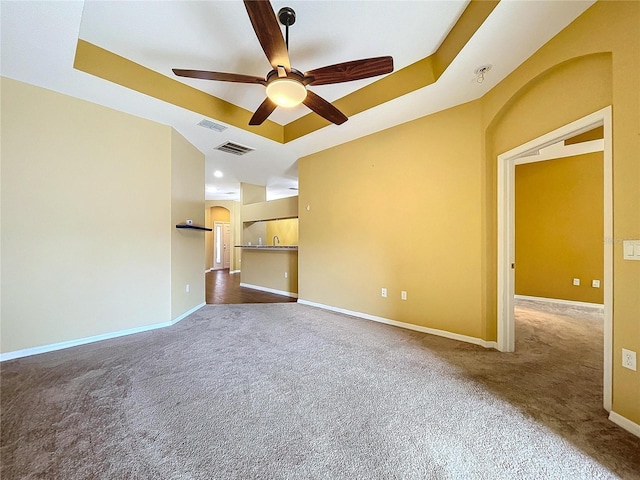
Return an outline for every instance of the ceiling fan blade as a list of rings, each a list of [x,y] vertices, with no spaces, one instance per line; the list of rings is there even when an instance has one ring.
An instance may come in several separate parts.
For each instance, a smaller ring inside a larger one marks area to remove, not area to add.
[[[200,79],[221,81],[243,83],[251,84],[253,83],[265,85],[265,79],[253,76],[230,73],[217,72],[194,70],[172,69],[175,75],[183,77]]]
[[[250,120],[249,125],[259,125],[263,123],[267,118],[275,109],[277,105],[273,102],[267,97],[258,108]]]
[[[310,90],[307,90],[307,97],[301,102],[314,112],[335,124],[340,125],[349,119],[334,106],[330,103]]]
[[[314,77],[309,83],[311,85],[322,85],[339,83],[363,79],[389,73],[393,71],[393,58],[390,56],[384,56],[341,63],[320,68],[306,72],[304,77]]]
[[[267,0],[243,0],[254,30],[259,41],[267,58],[274,69],[281,65],[288,73],[291,69],[287,46],[283,37],[278,21],[269,1]]]

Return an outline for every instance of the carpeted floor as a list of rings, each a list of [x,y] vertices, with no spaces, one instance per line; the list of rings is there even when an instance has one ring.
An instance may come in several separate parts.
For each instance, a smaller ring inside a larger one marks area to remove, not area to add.
[[[608,421],[602,406],[602,321],[600,316],[578,311],[545,310],[523,302],[517,309],[517,353],[509,354],[293,304],[207,306],[172,327],[3,363],[1,367],[1,479],[355,479],[542,479],[640,478],[640,440]]]

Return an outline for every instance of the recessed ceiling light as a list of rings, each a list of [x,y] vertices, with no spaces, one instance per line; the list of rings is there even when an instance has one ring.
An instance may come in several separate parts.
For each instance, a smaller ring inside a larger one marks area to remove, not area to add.
[[[223,177],[223,173],[221,171],[217,170],[215,172],[214,170],[214,175],[216,178],[220,178]]]

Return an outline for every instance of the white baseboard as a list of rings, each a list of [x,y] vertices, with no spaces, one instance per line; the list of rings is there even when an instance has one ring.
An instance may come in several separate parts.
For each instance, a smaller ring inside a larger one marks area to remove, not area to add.
[[[286,296],[293,298],[298,298],[298,294],[296,293],[283,291],[255,285],[243,283],[241,281],[240,286],[270,293]]]
[[[609,415],[609,420],[616,424],[627,431],[640,438],[640,425],[613,411],[611,411]]]
[[[198,310],[206,305],[206,301],[202,303],[185,312],[171,321],[172,322],[167,322],[171,325],[174,325],[180,321]]]
[[[236,274],[241,272],[241,270],[230,270],[229,274]]]
[[[604,304],[591,303],[587,302],[573,301],[569,300],[540,297],[520,295],[514,295],[515,300],[524,300],[531,301],[546,302],[566,305],[571,306],[586,307],[604,309]]]
[[[206,305],[206,303],[202,303],[170,321],[132,328],[89,337],[42,346],[29,348],[0,354],[0,362],[59,350],[96,342],[128,335],[162,328],[174,325],[189,315]]]
[[[497,341],[488,341],[478,338],[454,333],[442,330],[407,323],[389,319],[359,312],[352,311],[340,308],[312,302],[302,299],[298,299],[298,303],[319,308],[349,315],[365,319],[398,327],[434,335],[481,346],[487,348],[497,348]]]

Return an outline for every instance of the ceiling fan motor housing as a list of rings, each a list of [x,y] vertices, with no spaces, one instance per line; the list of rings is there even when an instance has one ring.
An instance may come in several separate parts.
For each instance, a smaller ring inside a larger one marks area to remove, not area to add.
[[[250,75],[198,70],[173,69],[174,75],[190,78],[262,85],[266,87],[267,97],[254,113],[249,122],[250,126],[257,126],[264,122],[277,106],[294,107],[302,103],[311,110],[330,122],[340,125],[349,119],[335,106],[306,87],[333,84],[363,79],[385,74],[393,71],[393,60],[391,56],[370,58],[344,62],[315,69],[303,73],[291,67],[288,49],[288,28],[295,23],[296,17],[295,11],[289,7],[281,8],[276,16],[269,0],[244,0],[245,7],[257,38],[272,68],[265,78]],[[279,24],[285,25],[286,39],[284,38]]]
[[[305,81],[305,77],[303,73],[293,68],[291,68],[290,72],[287,73],[287,78],[295,79],[301,83],[309,83]],[[267,75],[265,80],[267,84],[276,78],[280,77],[276,69],[270,71]]]
[[[284,7],[279,10],[278,14],[278,18],[281,24],[288,27],[294,24],[296,19],[296,15],[294,10],[290,7]]]

